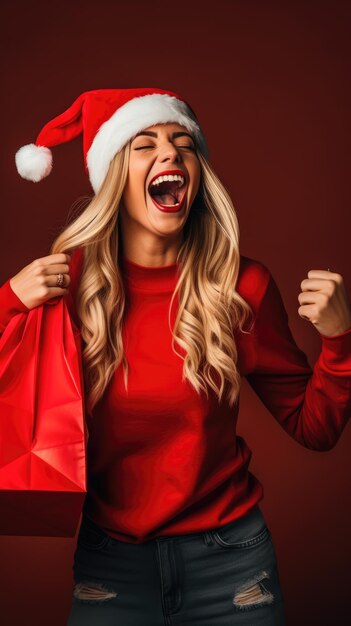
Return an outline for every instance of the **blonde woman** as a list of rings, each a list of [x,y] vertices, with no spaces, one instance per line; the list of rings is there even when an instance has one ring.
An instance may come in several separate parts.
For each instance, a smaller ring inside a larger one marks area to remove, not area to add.
[[[58,236],[48,256],[35,260],[2,286],[2,329],[16,310],[28,310],[53,297],[65,297],[74,323],[81,332],[89,435],[88,454],[88,487],[74,560],[74,588],[68,626],[146,626],[177,625],[230,626],[243,624],[280,625],[285,624],[283,597],[272,536],[260,508],[264,487],[248,469],[251,452],[244,439],[236,435],[241,376],[245,376],[259,397],[288,434],[307,449],[327,450],[336,444],[350,414],[351,310],[341,275],[325,270],[311,270],[301,284],[299,314],[315,325],[322,338],[322,350],[313,370],[291,335],[282,298],[270,271],[262,262],[240,255],[238,222],[231,198],[210,165],[205,138],[191,107],[181,96],[164,89],[145,88],[86,91],[63,113],[44,126],[35,143],[22,147],[15,156],[18,170],[23,177],[38,182],[52,170],[52,156],[49,147],[83,133],[85,165],[95,194],[87,206]]]

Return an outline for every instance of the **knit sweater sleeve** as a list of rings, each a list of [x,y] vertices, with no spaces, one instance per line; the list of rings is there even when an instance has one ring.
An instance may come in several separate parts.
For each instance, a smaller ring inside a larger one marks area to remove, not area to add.
[[[8,323],[13,316],[19,313],[26,313],[30,310],[19,298],[15,293],[12,288],[10,283],[11,277],[0,287],[0,337],[5,329]]]
[[[306,355],[297,345],[289,328],[288,317],[280,292],[270,272],[265,292],[256,315],[254,330],[255,362],[253,369],[246,376],[249,383],[268,410],[288,434],[303,446],[315,450],[322,451],[331,449],[337,442],[351,414],[351,328],[340,334],[328,337],[321,334],[321,351],[312,369],[309,364]]]

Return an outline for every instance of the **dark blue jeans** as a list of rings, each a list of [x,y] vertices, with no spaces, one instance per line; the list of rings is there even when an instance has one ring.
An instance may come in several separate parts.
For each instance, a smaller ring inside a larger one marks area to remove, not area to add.
[[[83,514],[82,523],[79,531],[73,566],[74,584],[71,609],[67,626],[253,626],[285,626],[283,597],[279,579],[276,556],[271,534],[260,509],[257,504],[246,516],[225,525],[203,532],[159,537],[140,544],[131,544],[112,538]]]

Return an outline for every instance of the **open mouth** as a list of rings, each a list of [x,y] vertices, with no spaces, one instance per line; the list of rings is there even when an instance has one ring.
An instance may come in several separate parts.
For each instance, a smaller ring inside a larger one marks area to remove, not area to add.
[[[187,186],[187,182],[185,177],[178,174],[174,175],[170,175],[160,176],[154,179],[148,187],[148,191],[153,200],[162,207],[176,207],[182,204],[185,194]]]

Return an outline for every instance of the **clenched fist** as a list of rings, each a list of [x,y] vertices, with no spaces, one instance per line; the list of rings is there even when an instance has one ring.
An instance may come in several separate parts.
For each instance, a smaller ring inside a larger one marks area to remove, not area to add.
[[[298,297],[300,305],[298,312],[301,317],[311,322],[323,336],[331,336],[343,333],[351,328],[351,306],[346,291],[343,278],[340,274],[324,270],[309,270],[307,278],[302,281],[300,286],[302,290]]]
[[[30,309],[42,304],[53,297],[66,294],[70,283],[69,269],[70,255],[63,253],[57,253],[36,259],[26,266],[18,273],[10,279],[10,286],[19,299]],[[57,286],[57,274],[63,273],[64,282],[62,287]]]

